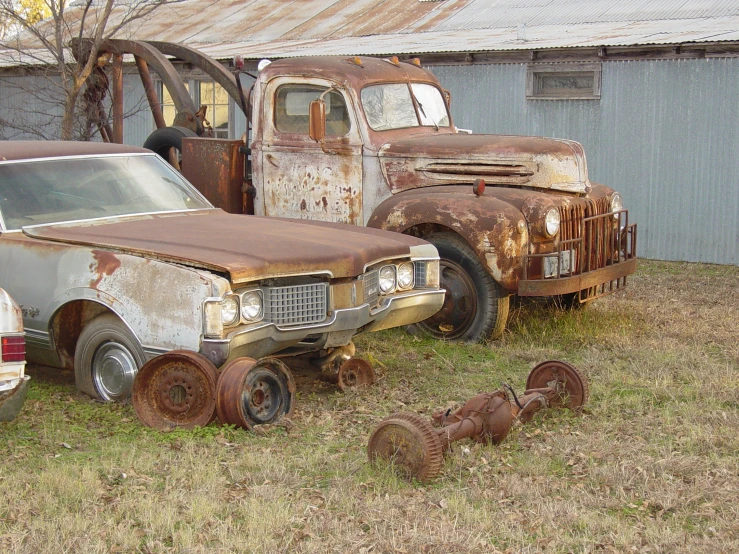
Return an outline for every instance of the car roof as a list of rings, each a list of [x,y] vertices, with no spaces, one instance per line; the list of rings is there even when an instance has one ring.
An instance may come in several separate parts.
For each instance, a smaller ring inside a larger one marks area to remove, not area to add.
[[[133,154],[151,153],[151,151],[143,148],[118,144],[106,143],[62,141],[0,141],[0,161],[12,161],[51,158],[55,157],[135,153]]]

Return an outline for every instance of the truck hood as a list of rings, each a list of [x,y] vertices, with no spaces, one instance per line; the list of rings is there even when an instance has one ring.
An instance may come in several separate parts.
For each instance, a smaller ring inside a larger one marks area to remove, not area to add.
[[[330,273],[335,278],[353,277],[363,273],[365,266],[381,259],[407,257],[411,255],[434,257],[436,253],[432,246],[420,239],[390,232],[338,224],[228,214],[218,209],[135,216],[25,228],[23,233],[35,238],[110,250],[209,270],[228,275],[233,284],[288,275]]]
[[[471,183],[481,177],[487,185],[516,185],[578,193],[587,193],[590,189],[584,152],[581,144],[569,140],[534,137],[451,133],[447,134],[415,136],[384,144],[380,149],[379,155],[385,177],[391,189],[395,191],[418,187],[457,183]]]

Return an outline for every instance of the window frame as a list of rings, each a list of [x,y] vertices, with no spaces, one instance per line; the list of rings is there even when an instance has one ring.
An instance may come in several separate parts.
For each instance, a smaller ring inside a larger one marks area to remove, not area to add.
[[[562,63],[560,64],[529,64],[527,68],[526,95],[526,100],[600,100],[601,96],[602,69],[600,63]],[[541,87],[541,77],[554,75],[567,76],[577,76],[578,75],[593,75],[593,84],[592,89],[562,89],[562,93],[542,92]]]

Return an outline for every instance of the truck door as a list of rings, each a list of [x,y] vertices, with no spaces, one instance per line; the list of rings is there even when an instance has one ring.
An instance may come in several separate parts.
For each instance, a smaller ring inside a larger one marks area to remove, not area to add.
[[[331,88],[331,83],[313,80],[298,83],[283,77],[269,81],[265,96],[263,122],[263,136],[261,158],[263,193],[261,194],[265,215],[345,223],[362,225],[362,144],[350,98],[340,89],[332,89],[324,95],[326,106],[326,139],[320,144],[309,138],[309,103]]]

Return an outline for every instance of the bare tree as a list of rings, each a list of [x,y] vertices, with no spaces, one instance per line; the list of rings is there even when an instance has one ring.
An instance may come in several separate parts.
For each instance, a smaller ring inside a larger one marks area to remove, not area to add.
[[[106,116],[99,110],[105,95],[102,87],[107,86],[104,68],[105,60],[99,60],[89,52],[97,52],[104,40],[125,32],[130,33],[136,21],[145,18],[162,5],[179,0],[79,0],[75,2],[64,0],[41,0],[50,16],[40,20],[28,17],[28,10],[16,0],[0,0],[0,30],[5,29],[5,38],[0,39],[0,57],[6,66],[17,66],[17,71],[44,77],[47,87],[43,90],[36,86],[26,87],[20,78],[17,86],[22,94],[32,95],[39,105],[49,104],[49,109],[34,107],[25,119],[16,113],[13,121],[1,121],[4,127],[23,130],[27,133],[65,140],[78,139],[90,139],[91,129],[102,127],[100,119]],[[50,120],[56,117],[60,121],[49,129]]]

